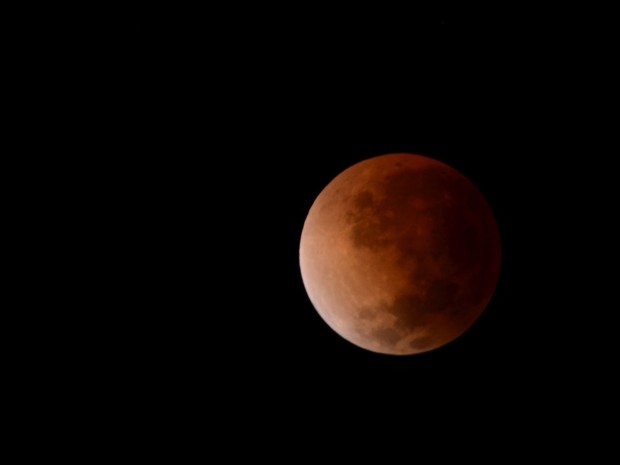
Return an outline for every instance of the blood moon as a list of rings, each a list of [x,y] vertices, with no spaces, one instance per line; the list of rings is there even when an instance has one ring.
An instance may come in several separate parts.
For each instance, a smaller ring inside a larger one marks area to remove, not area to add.
[[[466,177],[446,164],[424,156],[408,154],[390,154],[368,159],[348,168],[331,181],[315,200],[305,220],[300,243],[300,267],[305,288],[314,307],[329,326],[347,340],[365,349],[385,354],[414,354],[435,349],[455,339],[469,328],[485,309],[494,291],[499,275],[501,250],[498,228],[490,208],[480,191]]]

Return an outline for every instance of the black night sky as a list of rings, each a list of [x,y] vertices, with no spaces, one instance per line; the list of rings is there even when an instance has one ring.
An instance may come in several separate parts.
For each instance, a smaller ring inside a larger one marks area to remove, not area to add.
[[[108,154],[102,157],[115,226],[110,253],[123,256],[116,282],[128,292],[108,317],[113,348],[98,356],[139,411],[150,419],[192,409],[207,419],[222,403],[240,424],[259,429],[264,419],[292,427],[314,421],[336,426],[377,416],[377,429],[403,417],[422,425],[457,422],[462,429],[474,417],[487,427],[523,420],[534,430],[547,421],[558,425],[575,413],[588,412],[595,396],[590,392],[566,410],[562,394],[586,378],[597,389],[608,375],[607,342],[592,335],[605,313],[589,290],[596,270],[589,263],[595,213],[588,198],[600,188],[585,160],[597,160],[585,109],[587,99],[566,76],[591,55],[576,55],[580,41],[558,23],[550,34],[548,21],[539,17],[486,19],[451,11],[429,16],[306,12],[286,20],[258,20],[254,11],[241,16],[138,14],[108,33],[109,43],[101,43],[113,65],[105,73],[101,96],[109,110],[102,142]],[[298,265],[299,240],[306,213],[323,187],[342,170],[365,158],[393,152],[414,152],[436,158],[460,170],[480,188],[497,216],[503,247],[502,270],[497,290],[486,312],[466,334],[442,349],[416,356],[385,356],[359,349],[336,335],[316,314],[303,288]]]

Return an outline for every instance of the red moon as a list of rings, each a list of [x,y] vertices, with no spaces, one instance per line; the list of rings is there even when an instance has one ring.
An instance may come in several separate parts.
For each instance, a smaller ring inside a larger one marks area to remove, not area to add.
[[[419,155],[405,154],[390,154],[368,159],[348,168],[331,181],[315,200],[305,220],[300,243],[300,268],[306,291],[317,312],[336,333],[357,346],[379,353],[404,355],[426,352],[445,345],[465,332],[483,312],[492,297],[499,275],[501,249],[498,228],[489,205],[475,185],[459,172],[440,161]]]

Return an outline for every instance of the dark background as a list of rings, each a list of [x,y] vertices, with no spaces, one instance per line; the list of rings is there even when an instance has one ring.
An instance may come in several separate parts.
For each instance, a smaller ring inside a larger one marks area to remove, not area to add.
[[[527,425],[529,444],[545,440],[545,427],[573,429],[572,418],[596,413],[611,389],[613,338],[604,337],[610,306],[600,295],[608,275],[596,264],[609,231],[601,220],[612,214],[601,200],[611,198],[606,161],[611,148],[601,140],[607,124],[596,117],[609,60],[593,30],[606,32],[604,26],[575,30],[574,20],[540,12],[524,14],[447,10],[431,14],[391,11],[313,11],[272,13],[261,11],[133,12],[96,35],[77,80],[85,88],[74,115],[98,114],[79,123],[81,145],[91,154],[78,160],[85,191],[94,191],[84,210],[97,213],[85,229],[96,237],[83,261],[101,263],[101,276],[82,287],[95,303],[95,317],[85,316],[84,344],[96,346],[83,365],[104,394],[101,404],[144,425],[189,424],[199,421],[243,438],[245,429],[260,431],[268,421],[290,430],[316,422],[330,431],[355,425],[376,432],[391,431],[396,420],[406,422],[406,435],[415,430],[466,432],[474,421],[487,431],[517,422]],[[316,314],[303,288],[298,263],[298,246],[304,219],[315,197],[332,178],[354,163],[373,156],[397,152],[419,153],[444,161],[468,176],[482,191],[497,216],[503,247],[502,271],[495,295],[484,314],[466,334],[439,350],[415,356],[386,356],[359,349],[336,335]]]

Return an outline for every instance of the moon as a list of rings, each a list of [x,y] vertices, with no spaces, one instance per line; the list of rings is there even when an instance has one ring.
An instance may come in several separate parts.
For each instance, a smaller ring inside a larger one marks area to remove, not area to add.
[[[302,231],[299,253],[301,274],[306,291],[317,312],[336,333],[357,346],[378,353],[404,355],[426,352],[445,345],[461,335],[476,321],[490,301],[499,277],[501,249],[498,227],[488,203],[473,183],[455,169],[435,159],[413,154],[388,154],[364,160],[348,168],[331,181],[318,196],[309,210]]]

